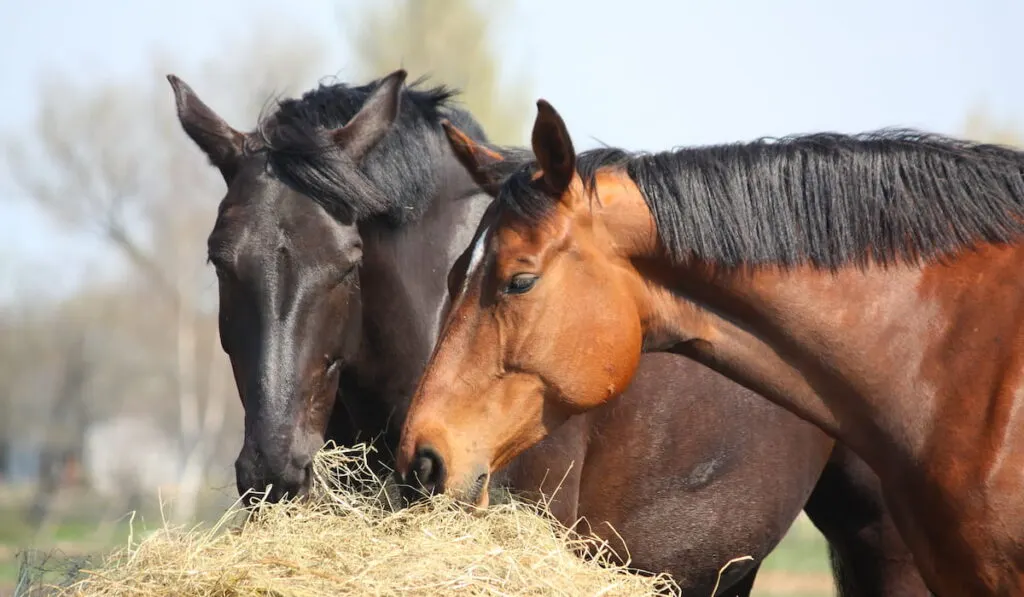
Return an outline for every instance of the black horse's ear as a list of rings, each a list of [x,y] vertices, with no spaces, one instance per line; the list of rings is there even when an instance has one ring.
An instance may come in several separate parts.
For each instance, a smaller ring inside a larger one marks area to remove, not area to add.
[[[398,116],[401,92],[407,73],[403,68],[393,72],[383,79],[377,88],[366,101],[360,110],[343,126],[331,132],[330,135],[334,143],[355,162],[359,162],[385,135]]]
[[[500,177],[487,166],[505,160],[500,154],[474,141],[467,135],[447,120],[443,120],[441,123],[453,152],[458,160],[467,171],[474,182],[490,195],[495,197],[500,184]]]
[[[230,126],[198,97],[189,85],[173,74],[168,74],[167,78],[173,90],[178,118],[185,132],[207,156],[211,163],[220,170],[226,182],[230,183],[236,172],[242,155],[245,135]]]
[[[568,188],[575,174],[576,156],[571,139],[564,121],[554,108],[545,99],[538,99],[537,104],[538,111],[532,134],[532,147],[542,174],[542,178],[547,191],[556,196],[562,196]]]

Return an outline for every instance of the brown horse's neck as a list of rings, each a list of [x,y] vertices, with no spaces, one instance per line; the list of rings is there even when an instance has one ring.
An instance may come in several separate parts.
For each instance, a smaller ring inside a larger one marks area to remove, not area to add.
[[[894,449],[910,456],[925,439],[913,430],[893,429],[889,421],[905,421],[909,404],[886,392],[874,392],[878,387],[910,387],[914,376],[908,369],[876,366],[880,363],[905,362],[914,358],[902,341],[888,346],[883,338],[931,324],[927,318],[914,322],[913,301],[893,301],[880,313],[880,298],[889,292],[890,279],[861,275],[830,277],[808,272],[769,272],[724,274],[705,267],[654,267],[640,263],[649,281],[647,299],[651,315],[649,324],[653,341],[708,364],[794,412],[857,449],[882,449],[878,456],[892,457]],[[880,361],[877,346],[895,352]]]
[[[1024,317],[1024,283],[1015,272],[1024,261],[1024,250],[991,250],[957,260],[953,265],[859,270],[853,268],[835,273],[809,269],[748,271],[744,273],[725,273],[697,266],[646,267],[650,336],[663,345],[676,342],[676,350],[692,356],[745,383],[826,430],[880,466],[899,466],[924,460],[960,441],[966,451],[1000,442],[989,433],[1009,426],[1020,381],[1005,379],[1006,365],[1017,375]]]
[[[654,224],[645,202],[632,185],[618,185],[622,190],[603,203],[601,219],[620,255],[632,263],[636,278],[638,310],[645,325],[645,344],[648,350],[670,350],[697,359],[805,418],[861,453],[866,460],[880,467],[908,465],[934,455],[941,438],[953,432],[970,450],[999,440],[988,435],[993,427],[979,414],[974,429],[943,429],[953,422],[963,423],[967,403],[979,413],[998,411],[1014,417],[1013,398],[1004,394],[1017,388],[1016,381],[998,378],[1006,363],[1015,362],[1024,339],[1024,278],[1016,273],[1024,263],[1024,248],[984,249],[940,265],[849,268],[834,272],[810,268],[752,268],[728,270],[703,264],[674,264],[654,242]],[[977,359],[983,353],[1001,361],[999,368],[978,365]],[[975,379],[978,370],[992,369],[987,380]],[[1004,419],[996,429],[1009,425]]]

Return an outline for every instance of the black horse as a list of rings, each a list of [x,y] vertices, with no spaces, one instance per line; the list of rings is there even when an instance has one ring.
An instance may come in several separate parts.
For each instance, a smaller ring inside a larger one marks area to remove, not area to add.
[[[440,122],[446,118],[482,144],[487,137],[469,113],[452,105],[453,90],[405,87],[403,70],[362,86],[330,85],[284,101],[249,134],[232,129],[181,80],[169,75],[182,128],[221,172],[228,188],[209,239],[209,258],[219,277],[221,341],[230,358],[245,413],[245,436],[236,464],[238,491],[270,489],[270,499],[303,493],[309,485],[311,458],[326,439],[342,445],[374,439],[382,457],[374,466],[389,466],[413,388],[433,348],[448,299],[447,279],[458,280],[457,259],[468,250],[477,225],[491,201],[474,183],[452,153]],[[611,541],[640,570],[671,573],[687,594],[709,594],[722,566],[732,558],[749,555],[754,561],[731,566],[723,576],[718,595],[748,595],[760,562],[778,544],[802,508],[829,540],[836,579],[844,595],[927,595],[916,568],[882,505],[876,478],[859,459],[811,425],[692,360],[668,354],[647,354],[629,391],[605,407],[576,418],[492,477],[492,492],[501,486],[525,496],[553,495],[552,512],[566,525],[585,517],[593,531]],[[513,164],[520,152],[494,147],[494,151]],[[683,427],[693,431],[682,440],[669,431]]]

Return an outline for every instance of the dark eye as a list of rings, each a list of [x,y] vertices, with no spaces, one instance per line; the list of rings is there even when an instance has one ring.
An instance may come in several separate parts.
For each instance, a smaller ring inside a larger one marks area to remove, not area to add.
[[[527,292],[533,288],[539,276],[532,274],[518,274],[513,276],[505,289],[505,294],[522,294]]]

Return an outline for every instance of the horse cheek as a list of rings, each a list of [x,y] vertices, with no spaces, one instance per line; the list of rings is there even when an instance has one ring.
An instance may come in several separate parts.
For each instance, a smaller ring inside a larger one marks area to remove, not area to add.
[[[603,318],[611,333],[601,336],[602,341],[595,347],[586,363],[575,368],[579,373],[578,381],[581,387],[579,392],[576,406],[582,410],[587,410],[598,407],[623,393],[632,380],[639,365],[642,347],[642,332],[639,319],[632,315],[621,314],[620,316]]]
[[[639,320],[633,316],[619,321],[624,329],[614,347],[613,357],[605,361],[606,383],[603,388],[603,395],[600,399],[602,404],[622,394],[629,386],[637,371],[642,354],[642,341],[643,335]]]

